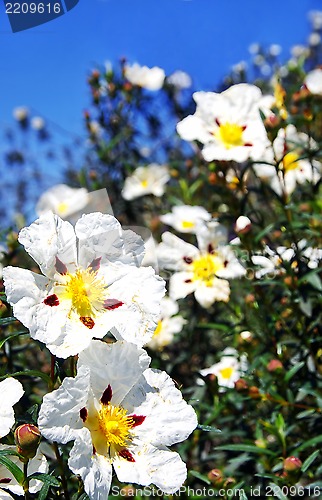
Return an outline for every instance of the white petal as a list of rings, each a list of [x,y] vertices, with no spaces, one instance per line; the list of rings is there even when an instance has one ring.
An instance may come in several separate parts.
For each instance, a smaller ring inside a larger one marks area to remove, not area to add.
[[[51,212],[46,213],[28,227],[24,228],[20,231],[18,240],[23,245],[29,254],[38,264],[42,272],[47,276],[52,278],[56,271],[55,267],[56,261],[56,257],[66,265],[70,271],[74,270],[77,264],[76,245],[76,240],[73,226],[68,222],[61,219],[56,215]]]
[[[159,264],[161,268],[169,269],[178,270],[186,269],[187,265],[183,259],[184,257],[188,257],[194,259],[198,257],[200,253],[198,249],[195,246],[188,243],[169,232],[165,232],[162,236],[162,243],[160,243],[157,249],[157,255]]]
[[[15,421],[13,407],[13,405],[19,401],[24,393],[22,385],[19,381],[11,377],[0,382],[0,437],[6,436],[9,432]]]
[[[66,312],[63,305],[52,307],[48,306],[43,303],[44,299],[51,293],[52,282],[47,278],[43,276],[24,269],[9,266],[3,269],[4,284],[9,302],[13,305],[13,310],[14,316],[22,322],[30,331],[32,337],[45,343],[55,340],[66,323]]]
[[[188,295],[196,290],[196,282],[192,280],[193,276],[193,272],[185,272],[184,271],[173,274],[170,279],[169,292],[171,298],[175,300],[182,298],[184,298]]]
[[[43,436],[48,439],[62,443],[66,443],[76,438],[83,427],[83,423],[80,417],[80,409],[86,406],[87,398],[88,400],[89,382],[90,376],[88,368],[84,366],[79,369],[76,378],[66,377],[59,389],[45,395],[39,412],[38,425]]]
[[[101,341],[93,340],[87,349],[80,353],[77,367],[80,368],[85,365],[90,368],[90,384],[95,397],[98,401],[109,384],[111,385],[113,394],[112,398],[113,404],[117,406],[140,378],[144,370],[149,366],[150,358],[144,350],[138,348],[133,344],[119,341],[113,344],[107,344]]]
[[[112,476],[112,467],[108,458],[102,456],[97,454],[93,455],[93,447],[89,429],[83,429],[82,433],[76,438],[74,445],[70,453],[68,464],[71,470],[76,474],[80,475],[84,483],[84,487],[87,494],[91,500],[107,500],[110,488]]]
[[[204,144],[208,142],[211,138],[210,132],[209,134],[202,119],[197,116],[193,115],[189,115],[177,124],[177,131],[181,138],[187,141],[191,141],[196,140]]]
[[[138,405],[134,407],[133,413],[146,416],[145,420],[140,426],[136,427],[136,435],[142,443],[150,443],[154,446],[169,446],[175,443],[185,440],[197,426],[197,419],[196,414],[193,408],[185,402],[180,391],[175,386],[173,381],[166,372],[156,370],[148,369],[144,372],[144,376],[148,385],[146,386],[142,381],[142,386],[136,386],[122,405],[127,408],[127,404],[135,404],[135,399],[139,398],[139,393],[142,389],[147,391],[144,401],[141,404],[137,399]]]
[[[196,299],[203,308],[209,308],[215,301],[219,301],[228,302],[230,294],[230,286],[228,280],[214,278],[211,286],[206,286],[201,283],[196,287],[195,296]]]
[[[0,500],[13,500],[13,497],[8,493],[1,489],[0,490]]]
[[[134,455],[135,462],[129,462],[124,459],[118,458],[113,463],[119,481],[124,482],[132,482],[143,485],[148,485],[152,483],[165,493],[170,494],[175,493],[185,481],[187,474],[185,465],[178,454],[165,448],[159,449],[145,443],[142,447],[137,447],[130,452]]]

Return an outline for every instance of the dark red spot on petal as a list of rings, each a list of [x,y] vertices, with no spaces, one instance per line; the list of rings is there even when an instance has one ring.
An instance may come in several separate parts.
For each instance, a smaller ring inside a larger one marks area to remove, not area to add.
[[[225,268],[226,267],[227,267],[229,263],[228,259],[227,261],[226,259],[223,264]]]
[[[244,131],[245,131],[247,127],[247,125],[245,125],[241,127],[243,132]]]
[[[215,122],[220,128],[221,124],[218,118],[217,119],[216,117]]]
[[[1,480],[0,478],[0,483],[3,484],[9,484],[11,482],[11,478],[2,478]]]
[[[96,449],[94,445],[93,447],[93,453],[95,456],[96,453]]]
[[[59,300],[57,296],[57,295],[54,294],[49,296],[43,301],[44,303],[44,304],[49,306],[51,307],[60,305],[59,304]]]
[[[112,398],[112,389],[110,383],[104,391],[102,396],[100,400],[103,405],[108,405],[110,402]]]
[[[193,281],[191,279],[187,279],[183,281],[186,283],[190,283]]]
[[[252,147],[254,145],[251,143],[245,143],[244,146],[248,147]]]
[[[133,456],[129,450],[125,449],[122,450],[118,452],[119,456],[125,459],[130,462],[135,462],[135,460]]]
[[[108,310],[112,310],[117,308],[125,304],[117,299],[108,299],[104,301],[104,308]]]
[[[208,244],[208,253],[212,254],[214,251],[213,245],[212,244]]]
[[[80,409],[80,417],[83,421],[84,423],[86,420],[88,415],[88,411],[87,411],[86,407],[84,407]]]
[[[55,267],[56,269],[59,274],[63,275],[67,274],[68,270],[66,265],[57,257],[56,256],[56,260]]]
[[[94,259],[88,267],[90,267],[88,268],[94,272],[97,272],[99,270],[101,261],[101,257]]]
[[[191,264],[193,261],[193,259],[189,257],[185,257],[187,256],[183,257],[183,259],[187,264]]]
[[[141,425],[144,421],[146,417],[142,415],[130,415],[129,417],[135,422],[132,425],[132,427],[135,427]]]
[[[80,317],[80,320],[87,328],[92,329],[95,325],[94,320],[90,317]]]

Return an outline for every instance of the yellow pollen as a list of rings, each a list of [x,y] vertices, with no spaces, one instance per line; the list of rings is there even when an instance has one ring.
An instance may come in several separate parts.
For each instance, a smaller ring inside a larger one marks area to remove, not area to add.
[[[219,372],[224,379],[229,380],[231,377],[234,371],[235,370],[231,367],[227,367],[220,370],[219,371]]]
[[[218,271],[224,268],[222,260],[218,256],[209,253],[202,256],[198,259],[193,261],[192,265],[193,275],[193,281],[201,281],[207,286],[212,286],[213,280],[215,278]]]
[[[63,287],[63,292],[58,294],[61,300],[70,300],[72,310],[76,312],[79,317],[95,317],[97,313],[103,310],[103,304],[106,298],[106,288],[103,280],[96,277],[96,272],[90,269],[84,270],[77,270],[75,274],[67,274],[67,282]]]
[[[280,115],[282,119],[287,119],[288,115],[288,113],[285,106],[285,102],[286,92],[285,90],[279,82],[277,82],[274,87],[274,95],[276,107],[278,108]]]
[[[244,128],[238,124],[226,122],[225,123],[221,123],[218,129],[215,134],[215,137],[221,141],[226,149],[230,149],[239,146],[243,146],[245,143],[243,139],[243,134]]]
[[[98,423],[100,431],[105,437],[107,446],[127,447],[130,439],[130,431],[133,426],[134,421],[131,417],[127,416],[127,411],[120,407],[109,404],[107,405],[102,405],[98,413]]]
[[[185,229],[189,229],[194,227],[195,225],[195,223],[190,221],[182,221],[182,227]]]
[[[153,334],[153,337],[158,337],[156,336],[160,335],[162,328],[162,322],[160,319],[155,330]]]
[[[297,169],[299,165],[298,166],[299,155],[294,152],[288,152],[284,157],[281,163],[282,163],[282,167],[284,171],[285,172],[286,172]]]
[[[141,182],[141,186],[144,188],[146,188],[148,185],[148,181],[146,180],[142,180]]]

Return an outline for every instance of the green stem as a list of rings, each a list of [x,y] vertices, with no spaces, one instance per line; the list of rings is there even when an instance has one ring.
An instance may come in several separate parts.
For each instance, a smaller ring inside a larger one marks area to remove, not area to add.
[[[23,486],[25,499],[28,500],[32,497],[30,497],[29,489],[28,470],[28,466],[29,460],[27,460],[27,461],[23,463],[23,467],[24,479]]]
[[[53,445],[57,461],[59,466],[61,479],[62,484],[64,493],[65,500],[69,500],[70,499],[67,485],[67,482],[64,470],[64,464],[62,458],[59,451],[58,444],[55,442],[53,442]]]

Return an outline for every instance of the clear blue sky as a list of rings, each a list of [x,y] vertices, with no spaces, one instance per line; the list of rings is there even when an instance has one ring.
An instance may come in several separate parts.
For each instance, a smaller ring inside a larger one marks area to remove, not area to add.
[[[47,24],[22,32],[13,34],[4,11],[4,4],[0,2],[0,124],[11,122],[12,108],[19,105],[28,105],[68,130],[76,132],[82,132],[82,113],[89,101],[86,82],[86,77],[90,69],[107,60],[115,61],[121,56],[148,66],[159,65],[169,74],[178,68],[192,75],[198,88],[209,88],[219,82],[232,65],[243,59],[249,59],[248,46],[255,41],[268,45],[276,42],[283,47],[282,57],[287,59],[291,45],[305,43],[309,30],[308,11],[322,9],[321,0],[189,0],[80,0],[78,5],[67,14]]]

